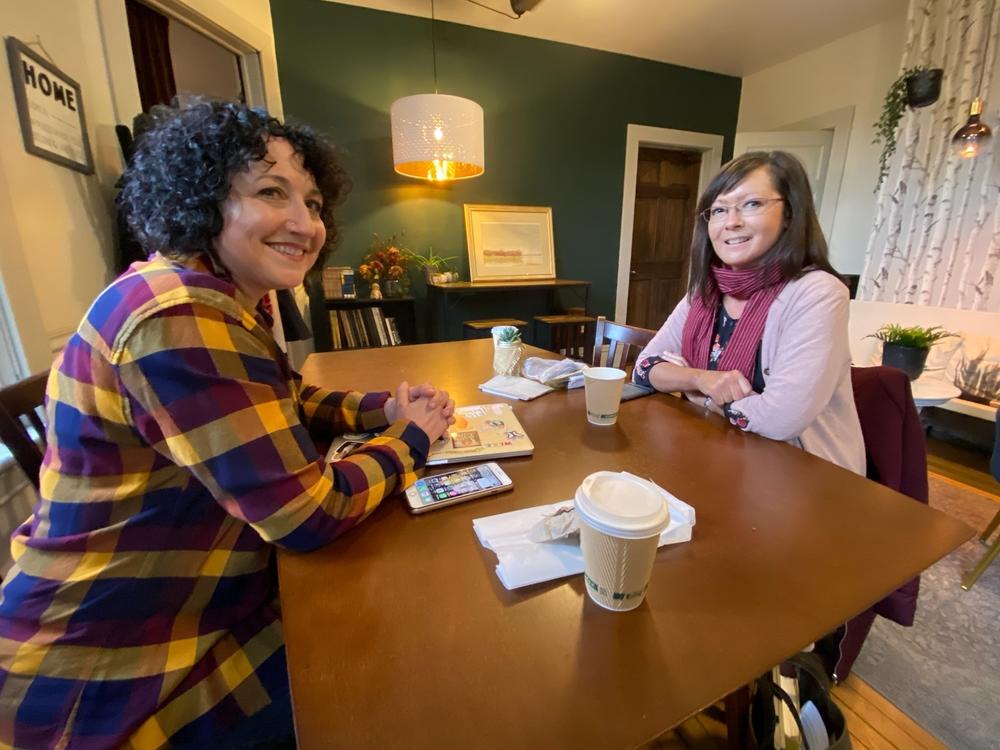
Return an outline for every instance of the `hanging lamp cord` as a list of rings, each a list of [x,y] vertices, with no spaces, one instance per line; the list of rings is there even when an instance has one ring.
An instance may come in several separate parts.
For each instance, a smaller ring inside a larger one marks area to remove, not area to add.
[[[436,54],[435,11],[435,4],[434,0],[431,0],[431,22],[432,51],[433,67],[434,89],[434,93],[438,95],[438,84],[437,73]]]
[[[988,56],[992,34],[993,20],[993,16],[996,4],[996,0],[992,0],[985,30],[986,41],[982,61],[980,68],[980,73],[976,96],[979,98],[984,98],[985,93],[982,88],[985,70],[989,60]]]

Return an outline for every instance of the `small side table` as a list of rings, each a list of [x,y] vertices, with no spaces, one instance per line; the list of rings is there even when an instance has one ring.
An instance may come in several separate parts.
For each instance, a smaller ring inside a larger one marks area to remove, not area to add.
[[[954,384],[946,380],[937,373],[926,373],[911,383],[911,390],[918,412],[927,406],[939,406],[959,396],[962,392]]]

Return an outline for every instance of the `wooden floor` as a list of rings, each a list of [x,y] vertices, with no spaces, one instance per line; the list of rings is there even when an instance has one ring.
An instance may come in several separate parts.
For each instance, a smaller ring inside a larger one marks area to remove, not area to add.
[[[851,675],[846,681],[833,689],[833,696],[846,718],[854,750],[948,750],[947,746],[932,736],[858,677]],[[726,728],[720,706],[701,713],[647,745],[643,750],[724,750],[726,746]]]
[[[990,472],[989,465],[990,459],[986,454],[940,440],[928,437],[928,470],[993,495],[1000,495],[1000,485]]]
[[[934,737],[856,675],[851,675],[847,680],[833,689],[833,697],[845,715],[854,750],[949,750],[946,745]],[[1000,497],[1000,486],[989,471],[989,460],[980,452],[939,440],[928,439],[928,468],[934,473]],[[697,715],[645,746],[643,750],[722,750],[727,747],[724,714],[720,704]]]

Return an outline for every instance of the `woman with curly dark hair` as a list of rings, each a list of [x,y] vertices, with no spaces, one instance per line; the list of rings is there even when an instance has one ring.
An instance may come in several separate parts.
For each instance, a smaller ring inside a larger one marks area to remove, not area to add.
[[[269,290],[296,287],[329,250],[337,236],[333,210],[349,184],[332,148],[308,128],[290,126],[242,105],[201,101],[181,109],[162,108],[140,140],[123,180],[119,207],[151,259],[134,265],[100,294],[52,370],[48,388],[48,448],[41,474],[41,497],[33,515],[13,535],[14,566],[4,582],[0,604],[0,744],[12,747],[252,747],[256,743],[294,741],[274,565],[274,547],[303,552],[322,546],[365,518],[385,496],[407,487],[425,462],[430,443],[446,431],[454,405],[444,391],[402,383],[395,398],[386,393],[334,392],[303,384],[276,343],[260,301]],[[339,433],[384,428],[380,436],[337,464],[325,463],[320,447]]]

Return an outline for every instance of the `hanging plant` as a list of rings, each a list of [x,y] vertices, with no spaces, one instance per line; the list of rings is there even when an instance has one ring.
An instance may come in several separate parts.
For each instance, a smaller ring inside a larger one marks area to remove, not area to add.
[[[942,69],[930,69],[926,66],[913,66],[905,69],[888,89],[880,116],[874,125],[876,134],[873,142],[882,146],[879,162],[879,172],[874,192],[877,192],[889,172],[889,161],[896,150],[899,123],[907,105],[914,108],[926,106],[935,102],[939,96],[942,73]]]

